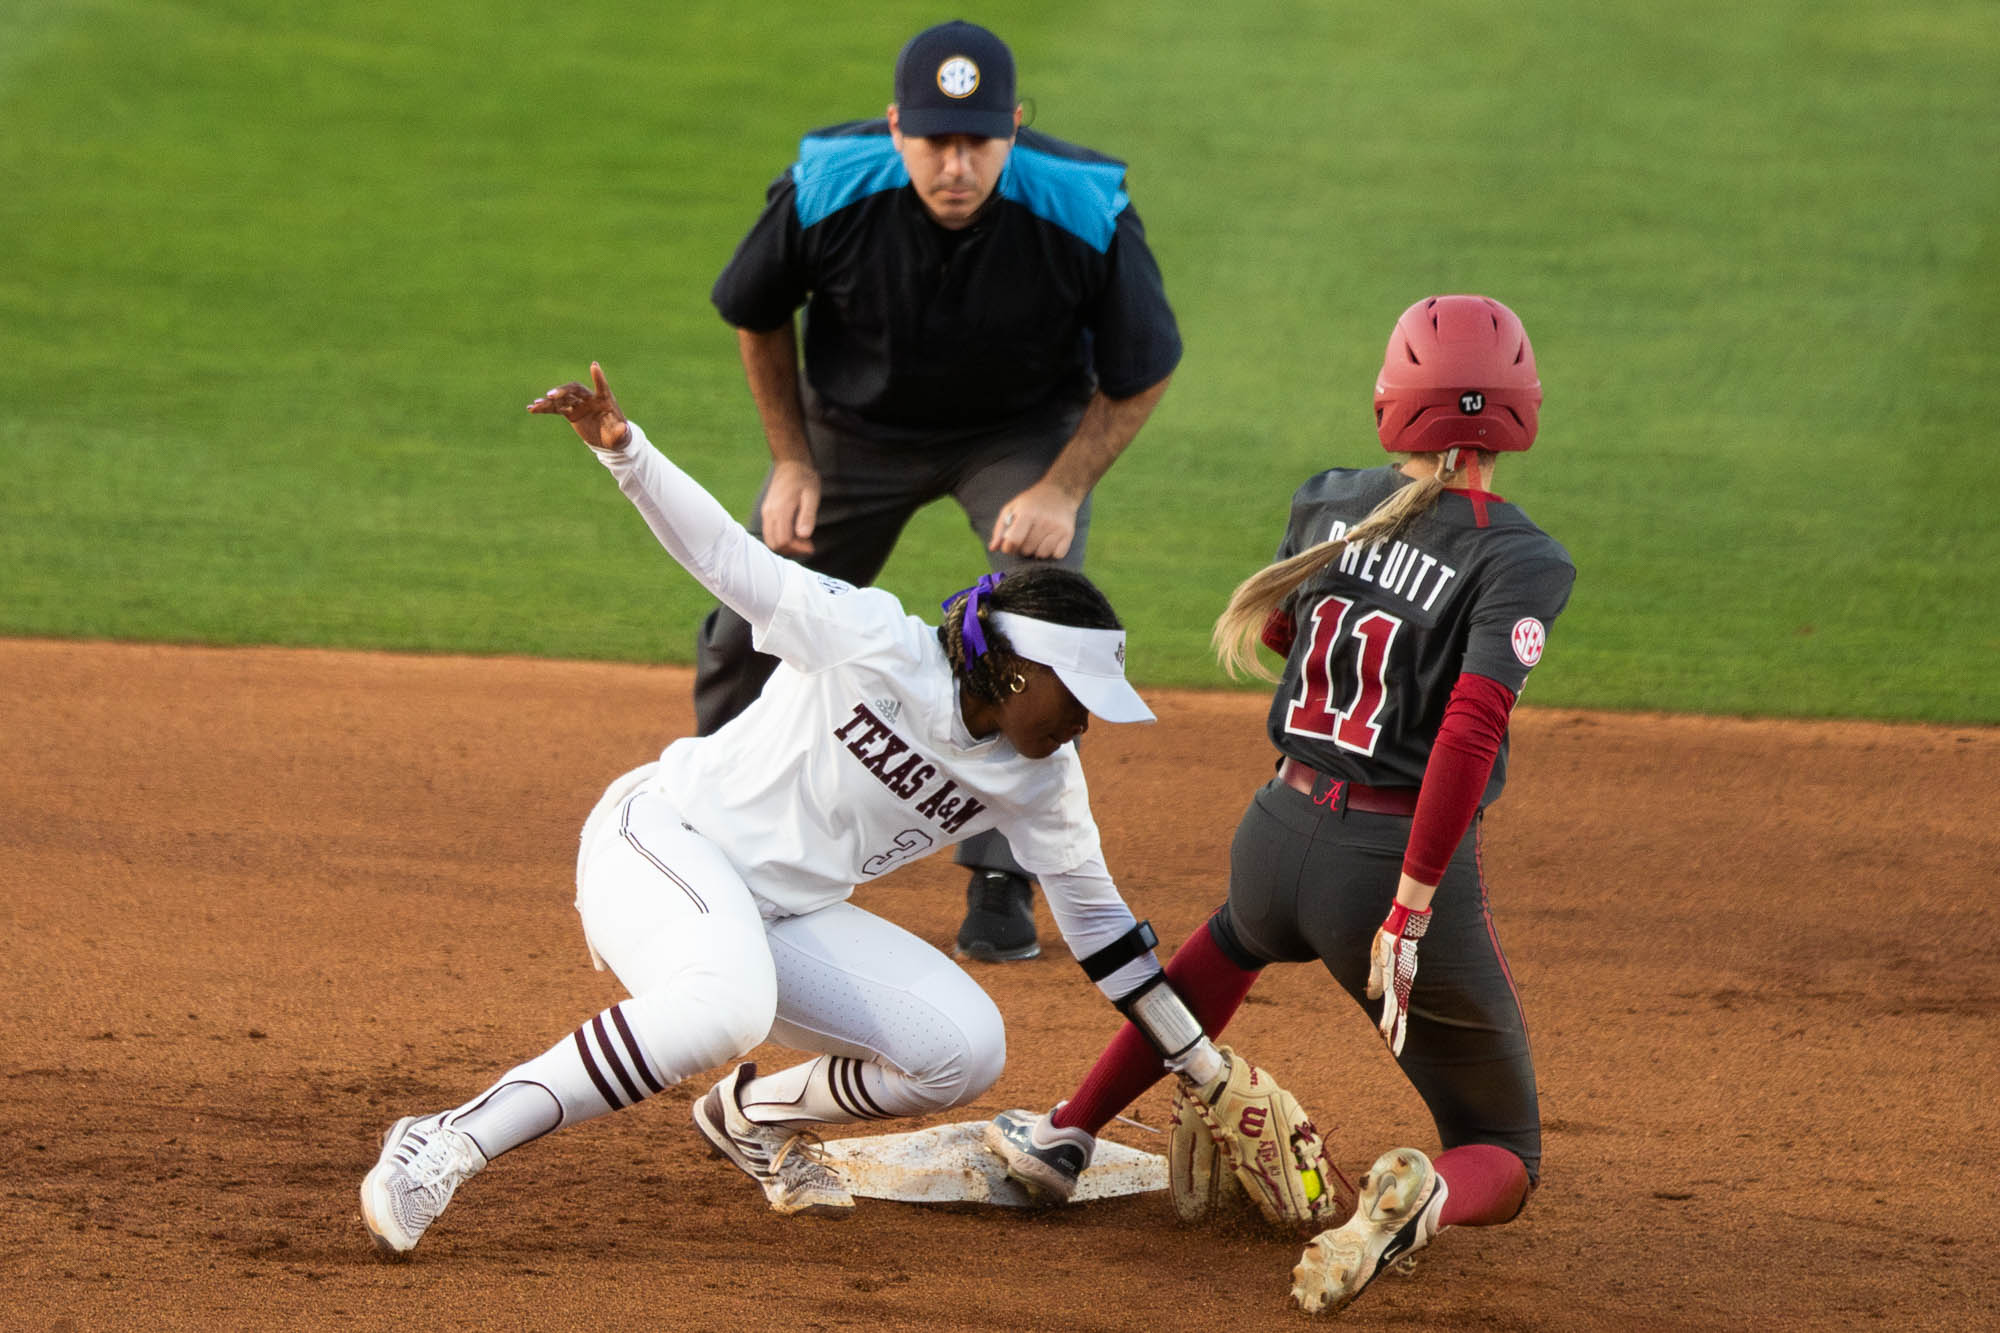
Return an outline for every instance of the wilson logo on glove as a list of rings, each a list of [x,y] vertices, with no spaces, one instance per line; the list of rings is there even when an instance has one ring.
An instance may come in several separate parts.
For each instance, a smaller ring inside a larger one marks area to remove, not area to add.
[[[1199,1088],[1185,1080],[1186,1098],[1178,1097],[1169,1160],[1177,1211],[1187,1220],[1206,1214],[1219,1198],[1216,1166],[1224,1166],[1268,1221],[1283,1226],[1321,1223],[1329,1213],[1352,1206],[1353,1192],[1327,1159],[1321,1138],[1296,1100],[1265,1073],[1227,1048],[1221,1048],[1228,1062],[1224,1075]]]

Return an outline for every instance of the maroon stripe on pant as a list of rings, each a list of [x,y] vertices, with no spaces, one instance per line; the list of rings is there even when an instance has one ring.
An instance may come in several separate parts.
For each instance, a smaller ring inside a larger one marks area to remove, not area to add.
[[[701,913],[706,914],[709,910],[705,902],[690,883],[679,875],[661,858],[643,844],[631,827],[630,819],[632,803],[640,793],[628,798],[621,812],[620,835],[629,845],[683,892]]]
[[[1483,828],[1475,823],[1474,832],[1474,856],[1480,908],[1487,937],[1497,960],[1521,1021],[1522,1032],[1532,1051],[1532,1039],[1528,1034],[1528,1025],[1517,987],[1497,936],[1497,928],[1492,915],[1483,866]]]

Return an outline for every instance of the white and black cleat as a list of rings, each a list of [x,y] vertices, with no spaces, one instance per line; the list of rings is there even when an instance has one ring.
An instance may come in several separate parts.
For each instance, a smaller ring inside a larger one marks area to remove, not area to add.
[[[1412,1148],[1399,1148],[1380,1155],[1362,1180],[1355,1215],[1342,1226],[1321,1233],[1308,1243],[1294,1272],[1293,1299],[1306,1313],[1334,1313],[1352,1302],[1385,1268],[1421,1250],[1442,1228],[1439,1220],[1448,1191],[1426,1154]]]
[[[826,1159],[815,1137],[795,1129],[752,1122],[740,1111],[740,1088],[756,1077],[754,1063],[744,1063],[693,1103],[693,1121],[715,1154],[730,1161],[760,1185],[773,1211],[783,1214],[829,1217],[851,1217],[855,1199],[838,1169]]]

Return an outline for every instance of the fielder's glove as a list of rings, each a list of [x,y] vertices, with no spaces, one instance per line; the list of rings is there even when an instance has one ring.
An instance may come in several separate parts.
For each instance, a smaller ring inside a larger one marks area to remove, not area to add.
[[[1227,1215],[1250,1206],[1228,1162],[1197,1107],[1198,1095],[1190,1081],[1180,1080],[1174,1089],[1168,1151],[1169,1185],[1176,1211],[1182,1222],[1195,1223]]]
[[[1335,1212],[1346,1213],[1352,1206],[1351,1190],[1327,1160],[1321,1137],[1295,1098],[1263,1071],[1224,1047],[1225,1073],[1206,1086],[1195,1087],[1183,1080],[1187,1093],[1182,1099],[1193,1118],[1177,1113],[1169,1157],[1170,1177],[1177,1207],[1183,1216],[1203,1198],[1210,1208],[1222,1196],[1215,1181],[1217,1156],[1267,1220],[1277,1225],[1320,1224]],[[1192,1142],[1197,1118],[1215,1147],[1215,1157],[1206,1157]],[[1173,1183],[1176,1169],[1187,1173],[1184,1182]]]
[[[1373,942],[1370,971],[1365,993],[1368,998],[1384,1000],[1378,1029],[1394,1055],[1400,1056],[1404,1046],[1411,990],[1418,965],[1418,943],[1428,929],[1432,910],[1412,911],[1399,902],[1395,903]]]

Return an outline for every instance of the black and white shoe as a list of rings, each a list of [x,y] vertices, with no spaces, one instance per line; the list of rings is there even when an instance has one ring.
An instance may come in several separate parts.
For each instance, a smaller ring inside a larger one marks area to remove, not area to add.
[[[956,938],[956,956],[982,962],[1005,962],[1034,958],[1040,953],[1033,910],[1031,881],[1003,870],[973,870],[967,889],[967,911]]]
[[[1082,1172],[1090,1165],[1096,1140],[1085,1130],[1053,1126],[1049,1117],[1019,1108],[997,1114],[984,1128],[985,1145],[1006,1164],[1008,1175],[1051,1203],[1066,1203],[1074,1192]]]
[[[382,1257],[393,1260],[405,1258],[450,1201],[457,1188],[487,1165],[487,1160],[470,1135],[444,1125],[442,1112],[426,1117],[404,1117],[386,1132],[377,1164],[363,1180],[360,1190],[362,1217]]]
[[[1294,1273],[1293,1299],[1307,1313],[1334,1313],[1353,1301],[1384,1269],[1422,1249],[1442,1229],[1439,1219],[1449,1190],[1425,1153],[1411,1148],[1399,1148],[1381,1155],[1362,1179],[1356,1211],[1348,1223],[1320,1234],[1307,1245]]]
[[[853,1212],[854,1198],[838,1168],[825,1159],[817,1138],[794,1128],[754,1123],[741,1112],[740,1089],[757,1076],[754,1063],[743,1063],[693,1104],[693,1121],[716,1155],[726,1158],[760,1185],[773,1211],[787,1215],[847,1217]]]

